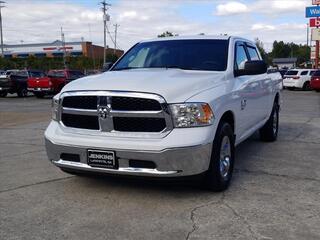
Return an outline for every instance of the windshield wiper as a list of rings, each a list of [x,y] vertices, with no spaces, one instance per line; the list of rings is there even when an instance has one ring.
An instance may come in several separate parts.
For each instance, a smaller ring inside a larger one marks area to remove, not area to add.
[[[171,66],[165,66],[161,68],[171,69],[175,69],[188,70],[198,70],[200,69],[189,67],[190,68],[186,67],[179,66],[173,65],[169,65]]]
[[[140,67],[124,67],[122,68],[118,68],[110,70],[112,71],[116,71],[127,70],[133,69],[137,69]]]

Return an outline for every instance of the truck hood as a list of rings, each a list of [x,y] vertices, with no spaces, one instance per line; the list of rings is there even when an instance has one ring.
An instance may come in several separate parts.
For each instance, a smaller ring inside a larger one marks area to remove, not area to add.
[[[107,90],[114,91],[129,91],[151,93],[155,93],[165,98],[167,102],[171,103],[178,102],[183,102],[192,96],[207,89],[217,86],[222,83],[224,76],[223,72],[196,71],[175,69],[131,69],[133,70],[111,71],[100,74],[87,77],[76,80],[68,84],[63,88],[62,92],[71,91]]]

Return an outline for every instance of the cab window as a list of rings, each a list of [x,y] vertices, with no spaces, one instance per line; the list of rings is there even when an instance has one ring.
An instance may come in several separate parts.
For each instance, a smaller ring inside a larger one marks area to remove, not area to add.
[[[237,45],[236,46],[236,57],[235,66],[235,70],[243,70],[245,68],[245,64],[248,60],[247,54],[245,48],[245,46],[241,44]]]
[[[256,48],[251,47],[247,47],[248,52],[250,57],[250,59],[254,61],[255,60],[261,60],[257,51]]]

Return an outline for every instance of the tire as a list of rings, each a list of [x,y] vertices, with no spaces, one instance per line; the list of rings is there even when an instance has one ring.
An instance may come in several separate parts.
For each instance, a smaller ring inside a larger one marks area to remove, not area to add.
[[[25,97],[29,94],[28,93],[27,89],[18,89],[17,93],[18,97],[23,98],[21,97]]]
[[[303,90],[306,91],[310,91],[311,90],[311,86],[309,81],[307,82],[305,82],[303,86]]]
[[[8,93],[6,92],[1,92],[0,95],[0,97],[6,97]]]
[[[38,98],[44,98],[45,94],[44,93],[40,93],[38,92],[33,94]]]
[[[279,106],[277,102],[274,102],[272,112],[268,120],[265,124],[260,130],[260,137],[262,141],[269,142],[273,142],[277,140],[279,127]]]
[[[235,148],[234,141],[235,143],[234,134],[232,128],[230,124],[225,122],[221,122],[218,127],[215,138],[213,144],[212,152],[209,170],[207,172],[205,178],[205,182],[206,188],[213,191],[218,192],[226,190],[229,186],[231,181],[233,171],[235,154]]]
[[[319,92],[320,92],[320,89],[317,89],[314,91]]]

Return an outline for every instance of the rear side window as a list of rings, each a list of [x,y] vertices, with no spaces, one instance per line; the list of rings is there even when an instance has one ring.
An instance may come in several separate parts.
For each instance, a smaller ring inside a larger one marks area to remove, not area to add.
[[[259,55],[256,49],[252,47],[247,47],[248,52],[251,60],[260,60]]]
[[[298,73],[298,71],[289,71],[284,75],[292,76],[296,76]]]
[[[310,71],[309,75],[312,76],[313,76],[313,74],[317,71]]]
[[[303,76],[307,75],[308,73],[308,71],[302,71],[300,75]]]
[[[320,71],[316,71],[313,75],[314,76],[319,77],[320,75]]]
[[[235,68],[236,70],[240,70],[244,69],[245,65],[245,64],[248,60],[248,59],[245,49],[244,45],[237,45],[236,50],[236,59]]]
[[[50,77],[62,78],[66,76],[65,75],[64,71],[50,71],[48,74],[49,78]]]

